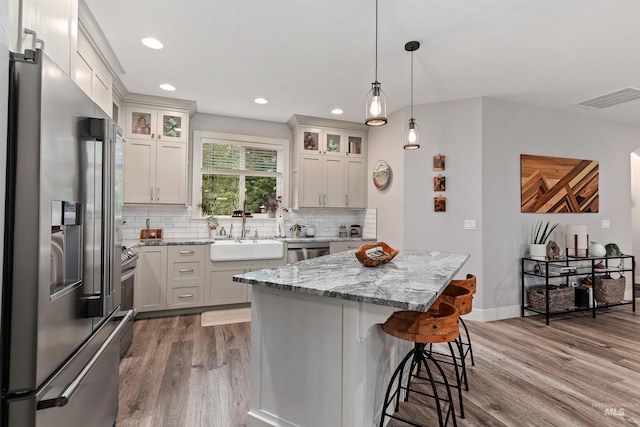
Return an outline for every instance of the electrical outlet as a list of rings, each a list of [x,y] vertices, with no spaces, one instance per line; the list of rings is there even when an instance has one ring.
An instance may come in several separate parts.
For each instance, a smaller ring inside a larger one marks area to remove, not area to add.
[[[464,229],[467,230],[475,230],[476,228],[476,220],[464,220]]]
[[[603,229],[607,229],[610,228],[610,220],[602,220],[602,227]]]

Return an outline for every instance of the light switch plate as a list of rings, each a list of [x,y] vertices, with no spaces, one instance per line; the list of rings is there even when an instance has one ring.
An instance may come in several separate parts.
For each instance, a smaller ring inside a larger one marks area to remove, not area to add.
[[[607,229],[610,228],[610,220],[602,220],[602,227],[603,229]]]
[[[464,229],[469,230],[475,230],[476,228],[476,220],[465,220],[464,223]]]

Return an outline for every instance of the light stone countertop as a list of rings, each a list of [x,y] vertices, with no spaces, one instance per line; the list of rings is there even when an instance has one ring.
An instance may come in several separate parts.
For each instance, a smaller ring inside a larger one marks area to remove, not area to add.
[[[213,243],[216,240],[229,240],[228,238],[224,239],[219,238],[215,239],[196,239],[181,238],[177,239],[164,239],[160,241],[156,241],[150,240],[146,241],[136,240],[124,240],[122,244],[128,248],[140,246],[161,246],[184,245],[204,245]],[[357,237],[340,238],[324,237],[287,237],[283,238],[279,237],[259,237],[258,240],[274,240],[283,241],[289,243],[320,242],[328,243],[333,242],[375,242],[376,239]],[[253,240],[253,237],[247,237],[240,240]]]
[[[269,269],[258,270],[234,276],[234,281],[283,290],[349,300],[416,311],[427,311],[446,286],[469,258],[468,254],[408,250],[402,251],[390,262],[374,267],[365,267],[360,264],[351,250]]]

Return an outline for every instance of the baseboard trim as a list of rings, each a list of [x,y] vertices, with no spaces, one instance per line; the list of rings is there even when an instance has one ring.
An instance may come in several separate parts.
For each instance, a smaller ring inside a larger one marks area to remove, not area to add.
[[[474,307],[470,313],[464,317],[467,320],[486,322],[513,318],[521,316],[521,309],[520,305],[513,306],[501,307],[490,309],[478,309]]]

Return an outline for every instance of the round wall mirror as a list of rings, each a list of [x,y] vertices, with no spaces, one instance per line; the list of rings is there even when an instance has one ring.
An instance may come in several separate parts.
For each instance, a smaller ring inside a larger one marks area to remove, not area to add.
[[[387,185],[389,183],[391,170],[388,164],[384,160],[380,160],[374,165],[373,170],[373,182],[377,189],[384,189]]]

